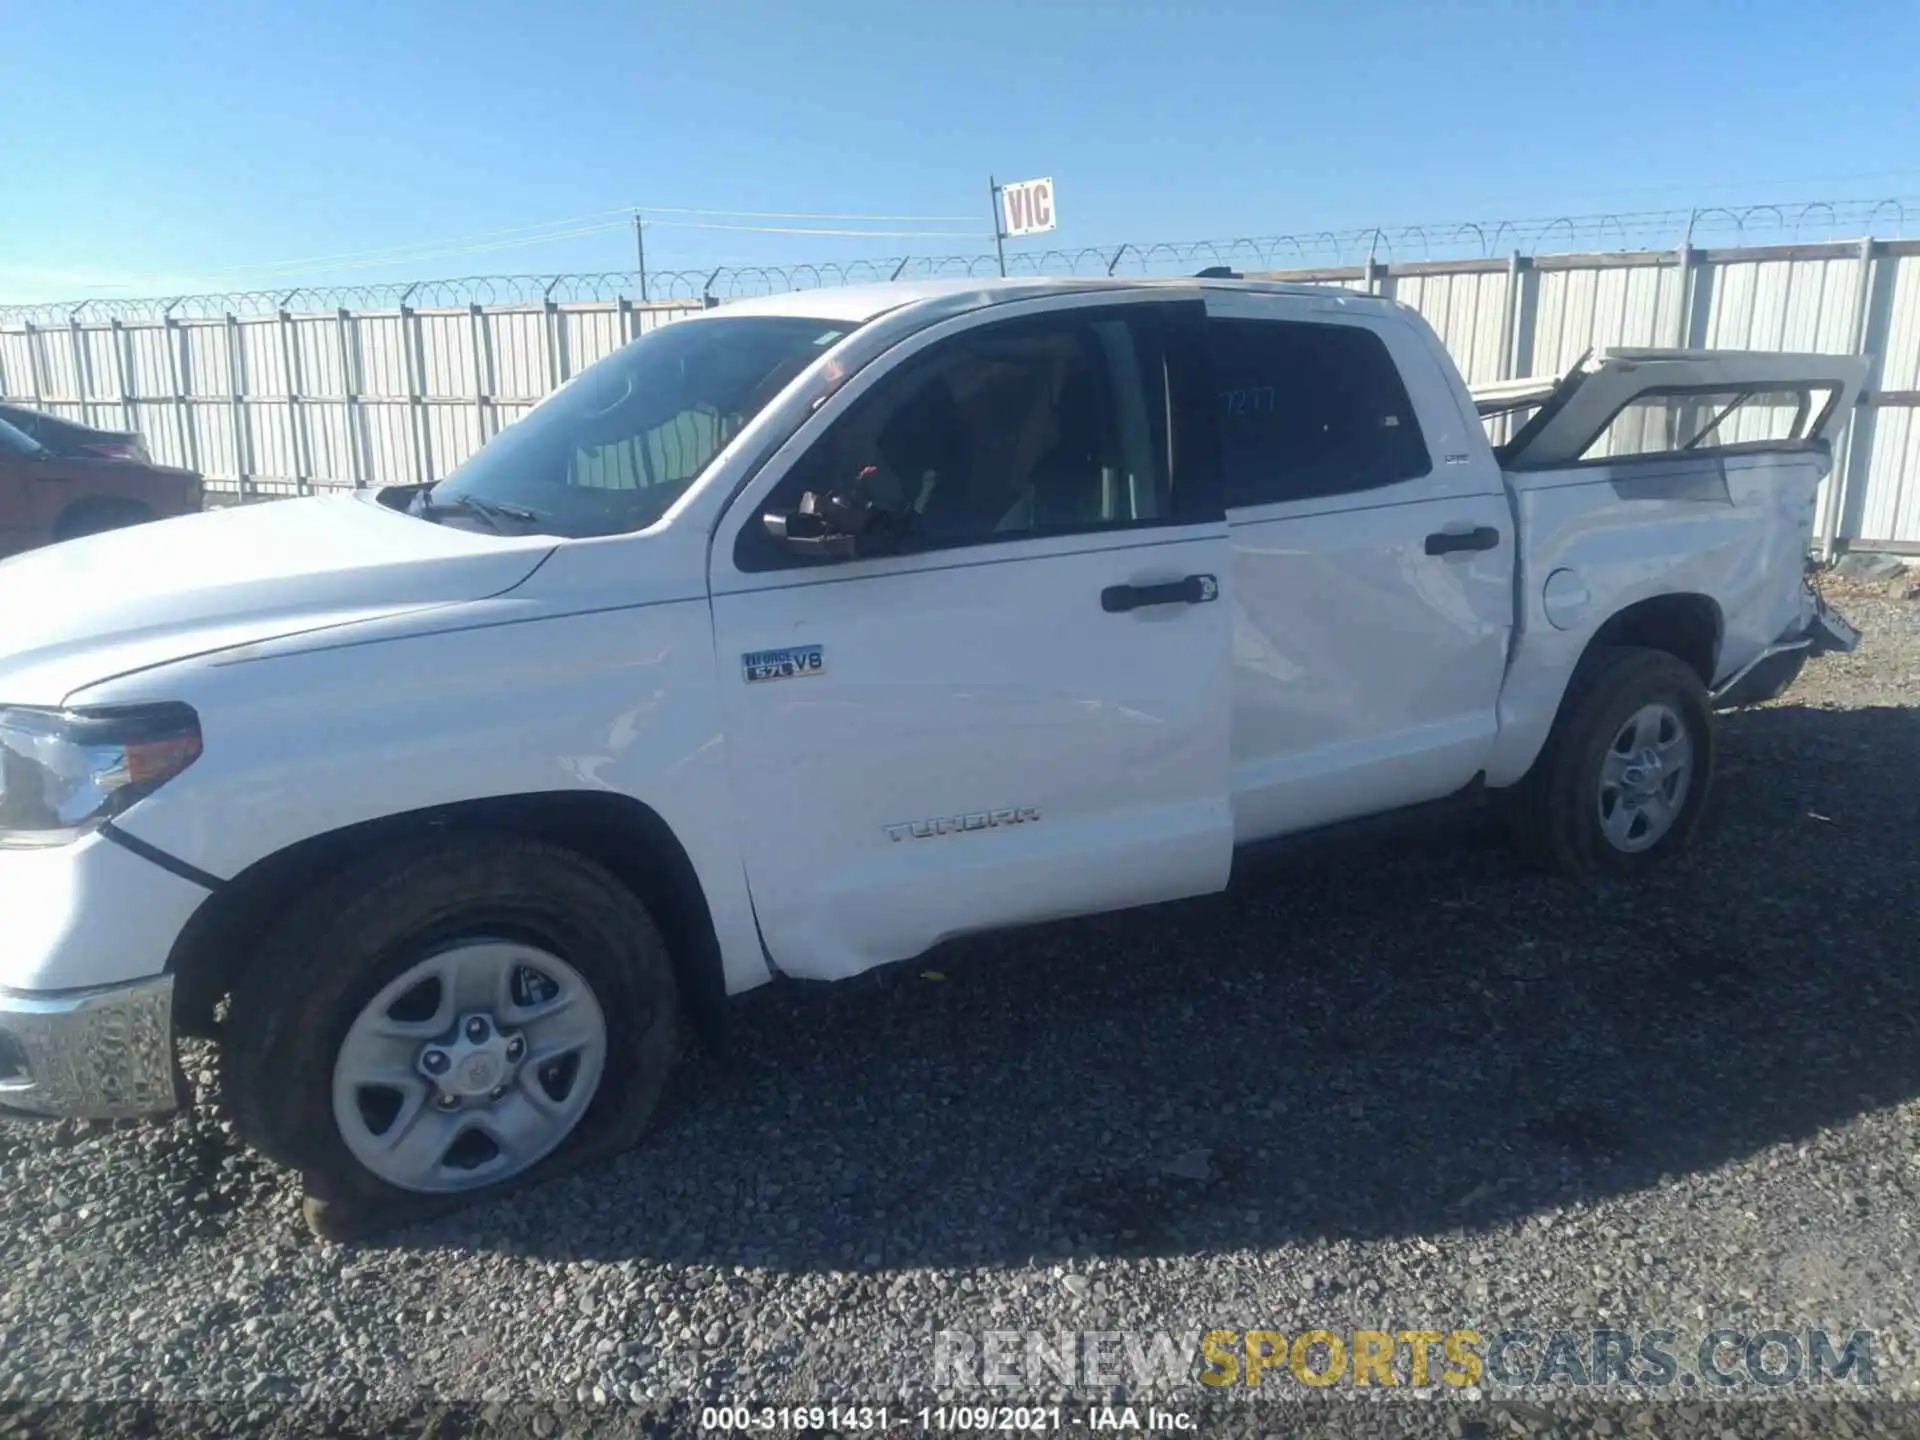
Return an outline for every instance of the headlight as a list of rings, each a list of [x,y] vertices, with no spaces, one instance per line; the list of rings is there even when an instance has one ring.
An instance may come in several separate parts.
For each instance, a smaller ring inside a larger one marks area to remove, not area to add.
[[[71,711],[0,707],[0,848],[43,847],[71,843],[121,813],[190,766],[203,752],[198,716],[186,705],[165,704],[113,710]]]

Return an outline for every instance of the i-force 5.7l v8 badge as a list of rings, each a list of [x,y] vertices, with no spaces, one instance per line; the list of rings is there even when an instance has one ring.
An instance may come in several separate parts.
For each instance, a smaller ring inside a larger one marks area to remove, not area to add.
[[[742,653],[744,679],[749,683],[814,676],[824,672],[823,648],[819,645],[806,645]]]

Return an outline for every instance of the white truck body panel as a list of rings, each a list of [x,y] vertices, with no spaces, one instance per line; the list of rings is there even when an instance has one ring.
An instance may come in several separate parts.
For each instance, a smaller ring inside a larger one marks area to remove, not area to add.
[[[685,325],[763,313],[870,323],[826,353],[746,426],[655,525],[592,539],[477,534],[395,514],[360,500],[279,502],[76,542],[0,565],[0,705],[92,707],[184,702],[202,717],[204,756],[114,823],[131,840],[221,883],[296,843],[366,821],[487,797],[584,790],[630,797],[655,811],[687,851],[715,925],[729,991],[749,989],[773,971],[832,978],[910,956],[955,933],[1202,893],[1225,885],[1235,845],[1521,777],[1538,753],[1575,663],[1603,622],[1629,604],[1666,594],[1708,596],[1725,620],[1715,675],[1728,675],[1806,617],[1800,575],[1823,458],[1813,446],[1500,472],[1465,387],[1425,322],[1392,302],[1305,288],[1184,282],[1022,282],[816,291],[729,308]],[[924,347],[1000,320],[1076,307],[1205,300],[1207,315],[1362,327],[1383,339],[1399,368],[1432,457],[1429,473],[1362,493],[1227,509],[1207,523],[1034,538],[764,574],[735,569],[731,545],[769,492],[858,396]],[[81,925],[72,896],[105,894],[114,868],[149,863],[97,837],[52,851],[0,851],[0,898],[8,902],[0,987],[38,991],[151,977],[199,892],[167,875],[164,904]],[[1217,602],[1105,612],[1102,590],[1195,576],[1217,581]],[[750,684],[747,653],[819,644],[824,664],[803,678]],[[1433,553],[1432,537],[1495,531],[1487,548]]]
[[[215,511],[102,535],[17,556],[0,567],[0,666],[6,704],[60,705],[74,691],[112,677],[256,642],[354,624],[387,614],[460,604],[509,590],[555,549],[552,537],[497,537],[420,524],[383,507],[338,497]]]

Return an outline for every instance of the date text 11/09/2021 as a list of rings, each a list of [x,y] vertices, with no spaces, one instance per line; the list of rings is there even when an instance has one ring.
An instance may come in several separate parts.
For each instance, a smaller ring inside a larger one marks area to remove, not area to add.
[[[1198,1428],[1198,1420],[1186,1411],[1155,1406],[1101,1405],[1076,1408],[1058,1406],[946,1405],[906,1409],[866,1406],[708,1406],[701,1411],[702,1430],[730,1432],[879,1432],[902,1426],[930,1432],[1030,1433],[1075,1429],[1096,1432],[1190,1433]]]

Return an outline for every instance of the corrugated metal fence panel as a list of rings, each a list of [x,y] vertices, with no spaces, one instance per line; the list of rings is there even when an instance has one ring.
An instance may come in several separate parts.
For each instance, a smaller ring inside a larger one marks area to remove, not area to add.
[[[0,397],[16,402],[31,403],[35,393],[31,355],[31,338],[25,330],[0,330]]]
[[[311,478],[316,488],[353,486],[355,475],[351,411],[343,400],[320,399],[307,402],[303,407],[306,413],[312,471]]]
[[[1666,263],[1585,267],[1557,266],[1533,270],[1532,330],[1521,338],[1522,374],[1559,374],[1574,365],[1589,350],[1611,346],[1671,346],[1679,341],[1683,280],[1678,265]]]
[[[1859,258],[1835,258],[1716,263],[1702,268],[1712,298],[1705,333],[1694,338],[1705,348],[1846,352],[1852,345],[1853,299],[1858,287]]]
[[[70,344],[71,331],[43,328],[36,331],[33,338],[41,385],[48,397],[58,397],[67,405],[64,413],[73,414],[81,391],[75,354]]]
[[[1874,407],[1868,425],[1866,473],[1868,480],[1853,497],[1843,534],[1869,539],[1920,541],[1920,410],[1910,405]],[[1870,335],[1869,346],[1878,350],[1877,370],[1870,383],[1876,391],[1920,392],[1920,254],[1881,259],[1876,291],[1883,299],[1884,320],[1877,338]]]
[[[157,324],[144,324],[127,327],[126,340],[129,359],[129,385],[136,398],[136,429],[142,434],[155,461],[166,464],[198,469],[188,451],[185,408],[175,396],[174,367],[177,356],[177,338],[168,326]]]
[[[559,314],[571,373],[577,373],[626,343],[621,312],[615,305],[563,307]]]
[[[349,335],[355,351],[359,393],[368,397],[404,398],[410,395],[409,374],[408,335],[399,312],[363,312],[355,316]]]
[[[84,423],[110,429],[123,428],[126,418],[120,399],[119,375],[120,363],[118,332],[109,327],[82,327],[70,333],[78,340],[80,348],[80,371],[87,418]]]
[[[542,311],[511,310],[492,313],[486,317],[494,355],[493,395],[503,398],[523,399],[541,396],[551,388],[549,381],[550,358],[545,325],[545,315]]]
[[[424,407],[432,475],[436,477],[449,473],[478,449],[483,442],[474,405],[470,399],[462,403],[430,403]]]
[[[1506,351],[1505,308],[1510,273],[1504,268],[1467,273],[1453,272],[1429,275],[1394,275],[1382,292],[1418,310],[1440,336],[1470,385],[1505,378]]]
[[[471,318],[466,310],[417,312],[417,325],[422,362],[423,393],[430,397],[471,401],[475,392],[475,373],[473,356]]]
[[[348,393],[348,376],[344,366],[341,326],[337,316],[296,316],[291,319],[295,363],[302,381],[301,390],[305,396],[341,398]]]

